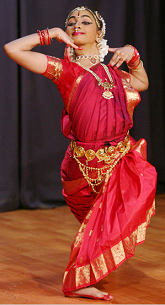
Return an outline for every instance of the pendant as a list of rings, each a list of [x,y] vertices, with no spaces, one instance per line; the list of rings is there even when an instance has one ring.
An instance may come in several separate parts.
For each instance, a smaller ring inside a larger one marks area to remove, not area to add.
[[[107,90],[103,92],[102,96],[106,99],[110,99],[114,97],[113,93],[111,91]]]
[[[93,56],[90,60],[90,61],[93,65],[96,64],[96,60]]]

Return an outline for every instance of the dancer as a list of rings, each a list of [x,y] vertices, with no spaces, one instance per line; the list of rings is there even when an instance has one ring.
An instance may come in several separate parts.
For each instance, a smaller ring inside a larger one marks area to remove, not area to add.
[[[72,246],[69,263],[64,274],[63,291],[66,296],[72,296],[108,300],[112,298],[108,293],[99,290],[92,286],[118,267],[124,261],[134,255],[135,247],[140,243],[144,242],[146,230],[151,217],[155,212],[154,200],[156,187],[156,169],[146,161],[146,142],[143,138],[137,142],[128,134],[133,125],[132,117],[134,108],[140,101],[139,92],[148,89],[148,78],[137,50],[129,44],[119,48],[109,48],[105,39],[105,23],[100,14],[86,7],[78,7],[71,11],[66,20],[66,32],[59,28],[46,29],[10,42],[4,46],[6,54],[19,64],[29,70],[49,78],[55,83],[63,98],[64,106],[61,123],[63,133],[71,142],[66,152],[61,168],[61,177],[63,185],[63,194],[69,207],[81,224]],[[42,46],[50,44],[54,38],[66,44],[64,59],[61,59],[32,51],[34,47],[40,44]],[[108,65],[103,64],[104,58],[108,52],[114,53]],[[129,73],[118,69],[125,60],[129,69]]]

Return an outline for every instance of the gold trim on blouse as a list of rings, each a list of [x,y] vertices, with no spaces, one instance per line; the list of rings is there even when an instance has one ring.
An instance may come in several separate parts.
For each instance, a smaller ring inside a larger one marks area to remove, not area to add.
[[[51,56],[47,56],[47,70],[42,74],[52,80],[54,82],[58,81],[60,78],[63,72],[63,68],[61,60],[58,58],[53,57]]]

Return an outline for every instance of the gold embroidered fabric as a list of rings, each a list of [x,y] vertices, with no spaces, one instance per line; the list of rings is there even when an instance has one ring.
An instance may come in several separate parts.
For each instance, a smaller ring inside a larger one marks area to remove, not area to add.
[[[67,291],[80,288],[85,282],[87,286],[100,280],[117,267],[125,260],[130,257],[134,255],[135,248],[137,244],[143,243],[145,239],[146,229],[149,224],[151,216],[155,213],[155,202],[154,200],[152,207],[148,211],[146,217],[146,221],[140,225],[138,227],[131,235],[120,241],[114,246],[103,253],[89,264],[79,267],[73,269],[65,272],[64,276],[63,285],[63,291]],[[68,282],[67,276],[70,272],[70,278],[72,278],[72,282],[69,280]],[[65,288],[65,282],[67,279],[67,284]],[[78,245],[75,243],[74,248]],[[83,228],[83,232],[84,230],[86,228]]]
[[[127,100],[127,109],[132,119],[134,109],[136,105],[140,102],[140,97],[139,92],[132,87],[125,79],[122,79],[124,89],[125,89]]]
[[[121,77],[122,83],[126,94],[127,102],[127,109],[132,119],[134,109],[136,105],[140,102],[141,98],[139,92],[130,85],[130,74],[126,72],[121,70],[117,70],[117,74]]]
[[[85,71],[83,71],[76,80],[73,88],[70,94],[67,106],[67,109],[66,109],[69,114],[69,107],[74,94],[77,88],[77,87],[79,84],[81,80],[85,73]]]
[[[53,81],[55,83],[59,80],[62,74],[63,70],[63,68],[61,60],[58,58],[53,57],[51,56],[47,56],[48,63],[47,65],[47,69],[43,75],[47,77]]]

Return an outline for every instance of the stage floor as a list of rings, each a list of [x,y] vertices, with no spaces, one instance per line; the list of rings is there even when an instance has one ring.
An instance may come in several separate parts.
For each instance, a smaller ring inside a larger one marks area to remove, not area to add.
[[[71,244],[79,227],[79,223],[74,217],[67,206],[65,206],[50,210],[18,210],[0,214],[0,304],[103,304],[165,304],[165,194],[161,194],[156,196],[156,215],[152,217],[150,225],[147,231],[146,240],[144,244],[137,246],[135,256],[125,262],[117,269],[96,285],[99,289],[109,292],[114,298],[112,302],[108,301],[98,301],[80,298],[69,298],[64,296],[61,290],[63,275],[64,271],[69,259],[70,249]]]

